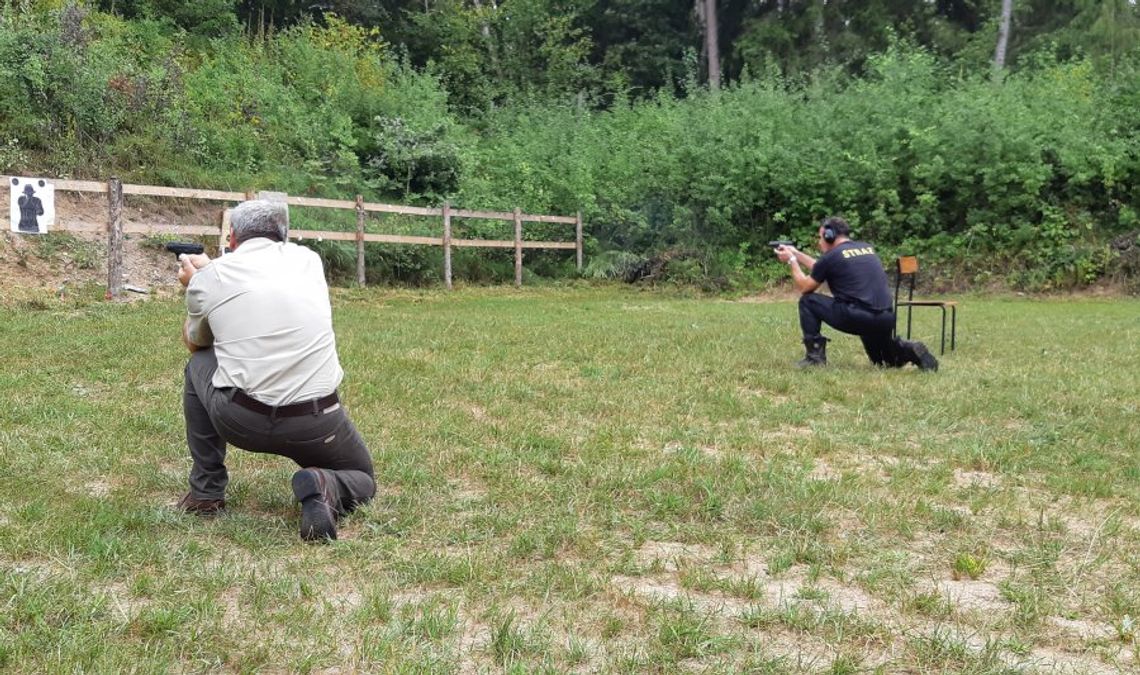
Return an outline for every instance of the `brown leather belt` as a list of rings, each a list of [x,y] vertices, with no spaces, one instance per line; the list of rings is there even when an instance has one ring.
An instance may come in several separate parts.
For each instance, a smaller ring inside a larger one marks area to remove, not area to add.
[[[239,389],[235,390],[231,401],[247,409],[261,414],[279,417],[295,417],[309,415],[315,415],[323,413],[326,409],[339,403],[339,399],[336,392],[320,398],[303,401],[280,406],[271,406],[261,402],[249,396]]]

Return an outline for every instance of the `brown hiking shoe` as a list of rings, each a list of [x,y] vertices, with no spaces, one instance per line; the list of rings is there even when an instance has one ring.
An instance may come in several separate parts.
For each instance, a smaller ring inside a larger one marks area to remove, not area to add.
[[[187,493],[177,504],[176,508],[185,513],[203,516],[214,516],[225,510],[225,499],[198,499]]]
[[[337,539],[337,499],[327,483],[326,478],[321,470],[309,467],[298,471],[292,476],[292,488],[296,499],[301,505],[301,515],[300,536],[302,540],[319,542]]]

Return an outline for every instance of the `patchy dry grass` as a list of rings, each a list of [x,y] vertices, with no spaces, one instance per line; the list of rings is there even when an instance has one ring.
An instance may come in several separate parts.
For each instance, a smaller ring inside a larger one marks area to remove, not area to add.
[[[827,369],[800,373],[794,306],[786,303],[737,303],[607,289],[436,292],[338,291],[334,301],[341,357],[349,374],[342,392],[376,459],[379,497],[345,522],[340,541],[325,547],[298,542],[287,460],[233,451],[229,514],[206,521],[174,513],[189,463],[182,443],[180,303],[161,300],[124,305],[50,299],[14,306],[5,316],[0,392],[0,669],[18,672],[209,671],[645,672],[1125,672],[1139,670],[1136,621],[1140,620],[1140,386],[1140,303],[1133,300],[970,299],[963,305],[958,347],[937,374],[870,369],[854,338],[836,336]]]

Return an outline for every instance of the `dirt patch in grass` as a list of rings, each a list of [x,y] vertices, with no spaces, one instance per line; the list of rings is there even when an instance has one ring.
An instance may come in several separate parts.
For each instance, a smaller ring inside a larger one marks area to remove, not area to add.
[[[798,301],[802,294],[790,287],[784,287],[771,289],[767,289],[758,293],[748,295],[738,298],[735,302],[747,304],[760,304],[789,303],[794,304]]]
[[[1045,621],[1050,624],[1066,635],[1085,642],[1110,640],[1116,638],[1116,630],[1112,625],[1105,623],[1079,619],[1071,619],[1055,616],[1050,616]]]
[[[457,622],[458,628],[455,642],[459,665],[459,672],[463,674],[485,673],[492,665],[488,652],[488,647],[491,641],[491,627],[472,613],[466,605],[461,604],[457,611]]]
[[[716,549],[705,545],[663,541],[646,541],[635,552],[636,559],[640,565],[647,568],[662,569],[671,572],[675,572],[686,567],[705,565],[710,563],[716,555]]]
[[[469,404],[467,408],[469,413],[474,420],[481,423],[486,422],[490,419],[485,409],[479,405]]]
[[[138,617],[141,612],[152,604],[150,599],[134,595],[125,584],[118,582],[113,582],[100,589],[106,600],[120,621],[127,623]]]
[[[761,398],[776,406],[783,405],[791,399],[785,395],[762,389],[757,389],[746,387],[738,387],[736,391],[739,396],[746,398]]]
[[[808,474],[808,479],[823,481],[839,480],[842,475],[840,471],[821,458],[813,458],[813,465],[811,470]]]
[[[696,447],[696,450],[706,457],[713,459],[720,459],[724,454],[718,447],[711,445],[701,445]],[[663,452],[670,454],[675,454],[683,452],[688,446],[679,442],[673,441],[666,444],[662,449]]]
[[[823,579],[817,584],[818,588],[826,593],[830,603],[847,613],[870,614],[881,616],[888,611],[884,603],[857,587],[840,583],[832,579]]]
[[[465,477],[448,480],[448,486],[451,491],[452,497],[458,501],[465,502],[477,502],[485,500],[488,496],[487,490],[473,479]]]
[[[728,564],[717,564],[717,551],[711,547],[670,542],[649,542],[637,552],[638,562],[655,572],[641,576],[616,575],[610,579],[611,587],[626,595],[652,604],[675,602],[687,603],[697,611],[727,622],[735,630],[758,611],[768,611],[772,617],[764,623],[778,622],[780,613],[837,611],[850,616],[884,616],[890,614],[886,605],[859,588],[829,578],[812,581],[807,565],[797,565],[774,576],[769,573],[770,565],[761,555],[747,554]],[[767,626],[761,629],[764,644],[770,644],[774,655],[821,664],[829,663],[833,657],[828,647],[821,643],[817,649],[807,649],[803,636],[784,631],[780,626]],[[684,587],[683,578],[684,572],[698,569],[741,589],[759,589],[759,596],[740,597],[720,590],[704,591]],[[886,656],[865,655],[870,661],[881,662]]]
[[[87,494],[94,497],[105,497],[110,493],[111,487],[110,482],[101,479],[88,482],[83,487],[83,491]]]
[[[966,471],[959,469],[955,469],[953,476],[953,485],[958,488],[970,488],[975,487],[992,488],[1001,486],[1001,480],[999,476],[991,473],[979,471]]]
[[[932,587],[945,595],[955,608],[960,611],[976,612],[982,615],[990,615],[1011,610],[1011,604],[1002,597],[998,584],[988,581],[966,579],[954,580],[950,579],[939,582]]]
[[[61,577],[70,578],[74,576],[74,571],[53,560],[28,559],[16,560],[0,557],[0,567],[15,575],[27,575],[34,576],[37,580],[42,581],[52,577]]]
[[[1051,648],[1036,648],[1019,664],[1035,669],[1068,675],[1117,675],[1121,673],[1135,672],[1136,659],[1132,653],[1124,650],[1115,650],[1110,663],[1101,660],[1094,654],[1073,654]]]
[[[762,440],[769,441],[777,441],[797,443],[796,448],[800,440],[812,437],[815,432],[809,427],[788,426],[778,429],[761,432]]]
[[[219,595],[218,601],[222,609],[222,613],[221,624],[228,630],[232,630],[241,626],[241,620],[242,612],[241,599],[242,587],[236,584],[223,589]]]
[[[676,574],[664,573],[641,577],[615,576],[610,581],[613,588],[638,602],[654,606],[678,602],[701,615],[712,618],[721,634],[742,633],[749,635],[760,634],[767,655],[790,659],[799,663],[810,663],[820,667],[831,661],[830,649],[821,641],[816,645],[814,637],[795,634],[775,626],[760,628],[749,628],[745,624],[748,614],[758,608],[756,603],[718,593],[705,593],[682,588]],[[768,605],[777,606],[784,601],[772,599],[782,596],[782,591],[775,590],[766,599]]]

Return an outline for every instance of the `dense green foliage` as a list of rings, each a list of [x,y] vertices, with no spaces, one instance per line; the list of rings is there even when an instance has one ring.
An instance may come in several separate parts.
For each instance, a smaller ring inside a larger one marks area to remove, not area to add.
[[[299,2],[129,0],[90,2],[8,0],[0,8],[0,171],[102,179],[113,173],[136,182],[237,189],[254,187],[320,196],[486,208],[584,214],[591,241],[592,276],[616,276],[651,255],[667,256],[673,279],[751,285],[773,273],[764,241],[789,235],[808,245],[817,218],[840,212],[887,253],[917,250],[963,282],[988,281],[995,272],[1018,287],[1041,289],[1087,284],[1115,270],[1111,240],[1140,226],[1139,10],[1127,0],[1076,0],[1049,8],[1034,0],[1016,2],[1009,72],[993,73],[991,64],[997,1],[903,3],[886,0],[724,3],[720,6],[725,86],[712,92],[702,82],[701,25],[687,3],[546,0],[408,5],[392,2],[330,3],[341,14],[307,15]],[[435,278],[437,252],[387,248],[369,252],[370,273],[381,279],[423,284]],[[460,256],[457,264],[475,279],[497,279],[512,272],[495,252]],[[565,255],[535,256],[531,271],[565,273]],[[321,249],[334,269],[352,269],[346,252],[328,244]],[[501,236],[494,223],[466,223],[466,235]],[[529,238],[566,238],[563,228],[528,228]],[[386,226],[413,231],[416,224],[389,222]]]
[[[668,97],[600,113],[582,113],[566,107],[503,114],[493,138],[509,137],[511,163],[500,153],[471,173],[479,181],[466,184],[485,200],[502,190],[564,210],[583,204],[596,236],[613,247],[636,251],[666,247],[712,248],[730,263],[734,252],[762,250],[765,241],[784,234],[811,243],[817,218],[832,211],[847,214],[860,234],[889,247],[932,254],[941,259],[984,254],[990,264],[1009,257],[1017,283],[1035,287],[1086,283],[1104,271],[1108,258],[1105,237],[1137,226],[1137,125],[1130,113],[1139,81],[1107,83],[1098,79],[1087,61],[1053,66],[1011,77],[999,86],[983,78],[950,77],[924,52],[895,49],[872,59],[870,76],[854,82],[821,77],[791,94],[781,81],[751,82],[715,95],[703,94],[681,101]]]

